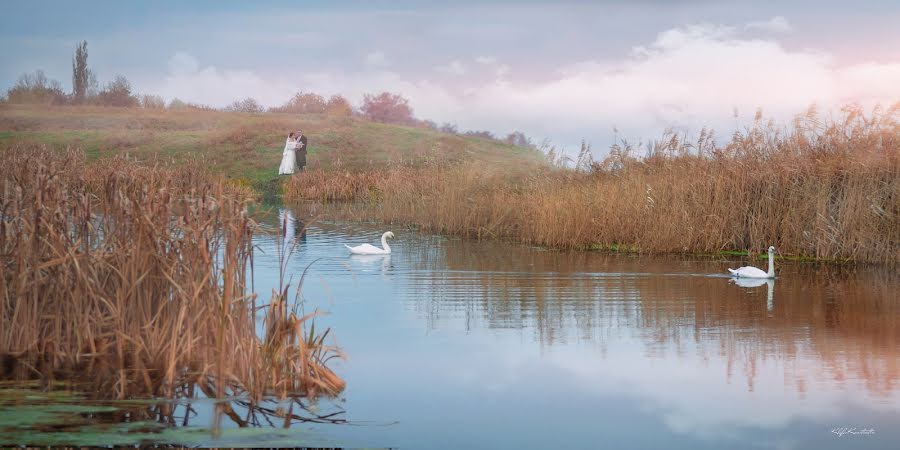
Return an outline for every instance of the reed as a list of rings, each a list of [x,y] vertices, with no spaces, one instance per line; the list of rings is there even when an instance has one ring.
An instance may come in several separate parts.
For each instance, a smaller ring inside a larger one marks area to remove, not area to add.
[[[312,327],[314,313],[300,318],[284,309],[288,290],[273,293],[272,301],[264,305],[247,289],[255,224],[248,212],[246,192],[191,166],[169,167],[134,163],[118,157],[87,165],[81,152],[17,146],[0,151],[0,353],[3,379],[88,380],[99,395],[114,398],[195,396],[195,387],[209,396],[245,395],[256,401],[271,395],[333,395],[343,390],[344,382],[325,365],[336,353]],[[257,314],[265,316],[262,335],[257,334]]]
[[[649,253],[748,250],[758,252],[774,244],[780,253],[816,258],[881,263],[900,263],[900,103],[885,111],[878,109],[867,115],[858,108],[847,108],[840,120],[821,120],[814,110],[798,118],[789,129],[779,128],[759,117],[751,128],[733,135],[725,145],[716,145],[713,133],[704,130],[695,142],[671,133],[649,147],[647,155],[635,156],[635,147],[614,146],[608,158],[598,162],[583,158],[574,168],[533,165],[523,168],[496,167],[470,161],[418,169],[404,168],[352,174],[306,173],[295,176],[285,185],[285,200],[294,202],[311,199],[366,200],[371,207],[354,210],[363,218],[416,225],[429,230],[472,237],[501,237],[558,248],[627,248]]]

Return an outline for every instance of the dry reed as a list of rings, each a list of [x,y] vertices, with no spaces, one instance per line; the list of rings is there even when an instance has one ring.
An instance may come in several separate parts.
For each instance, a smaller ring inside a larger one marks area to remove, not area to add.
[[[473,237],[506,237],[530,243],[565,248],[628,248],[651,253],[762,250],[774,244],[780,253],[819,258],[884,263],[900,263],[900,104],[865,116],[859,108],[847,108],[841,120],[824,122],[812,111],[796,120],[790,130],[779,129],[757,117],[756,125],[742,133],[735,133],[726,145],[716,145],[711,133],[704,130],[694,143],[673,134],[652,146],[647,156],[635,157],[633,148],[615,146],[604,162],[581,161],[577,169],[559,167],[499,168],[473,162],[420,169],[400,168],[386,171],[351,174],[305,173],[293,177],[285,186],[285,200],[293,202],[309,199],[368,200],[374,207],[357,210],[364,218],[417,225],[434,231]]]
[[[343,390],[344,382],[325,365],[337,351],[323,343],[325,334],[315,335],[311,315],[298,317],[285,310],[286,289],[275,293],[269,305],[258,306],[256,295],[248,292],[248,266],[252,257],[252,236],[256,226],[247,212],[248,201],[242,192],[189,166],[171,168],[138,164],[117,158],[88,165],[79,151],[62,154],[39,148],[17,147],[0,151],[0,353],[3,378],[90,380],[99,395],[118,398],[153,396],[171,397],[193,396],[197,387],[208,396],[247,395],[255,402],[268,395],[333,395]],[[265,310],[264,336],[256,335],[257,311]]]

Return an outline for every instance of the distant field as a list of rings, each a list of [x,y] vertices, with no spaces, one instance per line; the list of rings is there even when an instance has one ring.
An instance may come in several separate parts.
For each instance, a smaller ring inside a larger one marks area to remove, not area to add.
[[[253,186],[265,186],[275,179],[286,135],[292,130],[302,129],[309,139],[309,164],[311,168],[357,170],[384,168],[400,164],[420,164],[429,160],[475,160],[494,165],[503,165],[544,160],[540,152],[479,138],[457,136],[428,129],[382,124],[351,118],[313,114],[305,115],[270,113],[260,114],[229,113],[208,111],[176,111],[91,107],[57,107],[6,105],[0,107],[0,146],[10,146],[19,143],[41,143],[55,148],[80,147],[91,160],[124,153],[137,158],[164,157],[177,161],[192,157],[206,158],[214,170]]]

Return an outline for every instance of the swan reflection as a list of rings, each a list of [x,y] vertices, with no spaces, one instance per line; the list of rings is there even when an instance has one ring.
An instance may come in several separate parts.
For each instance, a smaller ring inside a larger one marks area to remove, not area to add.
[[[371,255],[352,254],[348,257],[353,266],[358,268],[365,272],[375,271],[380,267],[381,274],[385,275],[389,272],[392,266],[391,263],[391,254]]]
[[[747,288],[755,288],[763,285],[767,285],[767,311],[771,313],[774,308],[773,290],[774,290],[774,279],[744,278],[732,278],[730,281],[740,287]]]

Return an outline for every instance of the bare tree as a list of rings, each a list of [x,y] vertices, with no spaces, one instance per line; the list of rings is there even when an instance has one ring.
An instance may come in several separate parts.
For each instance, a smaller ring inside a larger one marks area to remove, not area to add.
[[[22,74],[11,88],[7,92],[7,101],[10,103],[28,103],[51,104],[64,104],[67,99],[58,80],[49,80],[41,69],[34,72]]]
[[[139,102],[138,98],[132,95],[132,88],[130,83],[127,78],[121,75],[117,75],[115,79],[111,82],[98,94],[97,98],[98,104],[109,106],[128,107],[137,106]]]
[[[233,112],[258,113],[263,112],[263,107],[254,99],[249,97],[242,100],[235,100],[232,104],[228,106],[223,110]]]
[[[141,97],[141,106],[146,109],[164,109],[166,105],[164,100],[161,96],[157,95],[152,95],[146,94]]]

